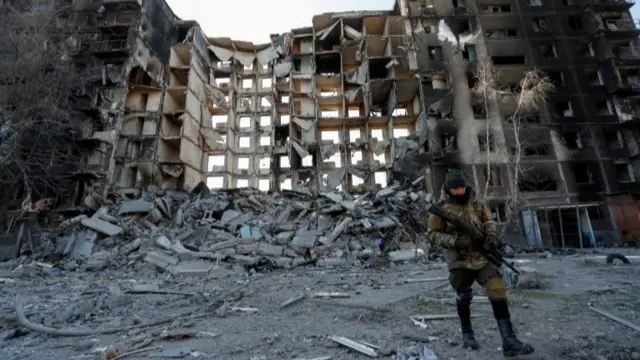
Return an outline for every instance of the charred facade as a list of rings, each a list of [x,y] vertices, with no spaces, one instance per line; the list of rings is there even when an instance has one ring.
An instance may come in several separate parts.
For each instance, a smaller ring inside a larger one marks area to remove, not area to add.
[[[434,192],[442,182],[446,170],[453,167],[462,168],[474,182],[481,195],[492,204],[495,220],[502,221],[505,216],[505,203],[517,194],[520,199],[514,224],[507,226],[514,238],[533,246],[564,247],[588,247],[621,241],[637,241],[633,235],[638,229],[636,197],[638,186],[637,177],[638,135],[635,121],[638,108],[635,76],[638,64],[638,31],[629,11],[634,2],[624,0],[562,1],[532,0],[495,1],[491,0],[432,0],[407,2],[407,13],[412,22],[425,105],[429,108],[428,140]],[[516,129],[510,122],[514,108],[499,100],[489,104],[479,101],[473,91],[478,67],[487,63],[492,67],[498,89],[517,88],[528,71],[542,71],[554,85],[545,106],[538,111],[521,115]],[[441,28],[444,23],[458,38],[460,51],[452,50]],[[517,174],[508,169],[518,162]],[[442,97],[443,88],[452,90]]]

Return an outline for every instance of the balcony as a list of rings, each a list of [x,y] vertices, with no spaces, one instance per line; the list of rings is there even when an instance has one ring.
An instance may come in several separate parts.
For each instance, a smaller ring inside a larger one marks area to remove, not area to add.
[[[635,23],[632,19],[603,19],[601,23],[598,28],[604,33],[607,38],[613,39],[636,38],[640,33]]]
[[[136,24],[139,17],[138,11],[126,11],[124,12],[114,12],[105,14],[104,16],[98,19],[97,23],[97,27],[102,28],[125,27],[130,27]]]
[[[86,75],[86,80],[92,83],[100,84],[104,86],[109,86],[113,85],[118,84],[123,80],[121,75],[122,67],[118,65],[112,64],[108,64],[104,66],[97,66],[89,68]]]
[[[627,124],[629,125],[636,124],[639,119],[640,121],[640,104],[635,98],[631,97],[615,98],[614,103],[619,120],[620,124]]]
[[[141,8],[142,4],[142,0],[102,0],[102,4],[107,10],[112,9],[116,9],[121,11],[124,10],[132,10]]]
[[[605,158],[618,159],[626,159],[630,157],[631,153],[628,148],[625,146],[624,147],[610,148],[600,149],[600,151],[601,157]]]
[[[640,68],[640,49],[640,45],[636,48],[628,46],[620,46],[620,47],[612,49],[612,59],[616,65],[625,67],[626,66],[630,67],[639,66]]]
[[[132,48],[132,42],[126,39],[115,39],[113,40],[106,40],[90,41],[86,41],[82,43],[82,51],[91,53],[97,57],[116,56],[127,56]]]
[[[585,6],[591,6],[595,12],[620,12],[627,11],[635,4],[635,0],[591,0],[585,2]]]
[[[635,75],[633,76],[629,76],[621,78],[619,88],[623,89],[628,92],[632,94],[640,94],[640,75]]]

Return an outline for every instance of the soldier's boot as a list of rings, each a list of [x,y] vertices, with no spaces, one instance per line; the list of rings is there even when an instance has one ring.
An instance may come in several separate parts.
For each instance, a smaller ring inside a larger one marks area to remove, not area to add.
[[[475,334],[471,326],[470,320],[469,322],[468,320],[468,325],[462,325],[462,333],[463,347],[469,349],[476,350],[480,348],[479,344],[475,338]],[[464,320],[461,319],[461,323],[464,323]]]
[[[503,345],[503,355],[506,357],[513,357],[530,354],[534,352],[534,348],[530,345],[522,342],[516,336],[510,317],[506,300],[491,300],[492,308],[497,321]]]
[[[456,300],[457,310],[460,320],[462,332],[462,336],[463,346],[465,348],[475,350],[480,348],[479,344],[475,338],[475,334],[472,327],[471,318],[470,304],[472,299],[472,294],[470,289],[459,293]]]

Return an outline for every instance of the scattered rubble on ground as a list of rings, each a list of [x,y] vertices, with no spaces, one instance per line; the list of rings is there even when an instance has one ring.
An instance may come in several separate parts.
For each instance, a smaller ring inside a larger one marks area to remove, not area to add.
[[[400,249],[400,243],[416,243],[416,237],[424,235],[429,197],[421,188],[424,178],[419,178],[413,182],[389,187],[367,193],[358,197],[339,192],[317,192],[308,189],[278,193],[265,193],[250,188],[212,191],[200,185],[192,194],[163,189],[147,193],[135,200],[122,199],[104,204],[91,214],[83,214],[65,220],[56,228],[44,234],[39,247],[31,257],[45,260],[67,270],[101,270],[113,265],[139,267],[147,264],[175,275],[210,276],[217,269],[216,264],[228,261],[255,268],[285,268],[308,264],[336,266],[366,261],[381,253],[377,241],[383,240],[387,250],[400,250],[387,253],[392,261],[411,260],[419,254],[413,247]],[[23,246],[23,252],[32,250],[31,246]]]

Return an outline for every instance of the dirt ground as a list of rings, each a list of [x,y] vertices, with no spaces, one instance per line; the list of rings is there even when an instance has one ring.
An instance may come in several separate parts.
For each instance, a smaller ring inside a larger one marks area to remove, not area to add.
[[[441,263],[405,263],[382,270],[361,267],[343,268],[324,268],[312,267],[266,273],[247,272],[242,267],[233,267],[230,276],[220,279],[197,277],[175,278],[146,266],[135,270],[112,269],[100,272],[69,272],[58,270],[14,276],[15,263],[1,263],[0,268],[0,358],[4,360],[33,359],[105,359],[105,348],[112,346],[121,353],[140,348],[156,347],[152,350],[130,355],[127,359],[161,359],[180,358],[264,360],[299,359],[363,359],[368,358],[332,341],[327,336],[340,336],[378,346],[379,358],[411,359],[406,355],[413,346],[427,346],[441,359],[466,359],[473,360],[502,358],[497,328],[482,290],[478,287],[472,311],[479,316],[474,320],[477,336],[483,348],[477,351],[461,349],[458,320],[425,320],[426,329],[412,323],[410,315],[455,314],[455,297],[442,278],[447,276],[446,268]],[[521,339],[535,346],[537,351],[529,359],[568,359],[613,360],[640,359],[640,344],[638,331],[598,314],[588,307],[588,303],[640,325],[640,251],[615,249],[630,256],[631,265],[605,265],[604,256],[610,250],[603,250],[599,253],[549,257],[536,254],[518,255],[518,264],[538,269],[543,288],[534,290],[512,289],[510,295],[512,317]],[[52,327],[81,329],[110,328],[150,322],[190,311],[200,313],[217,309],[216,313],[193,319],[184,316],[161,326],[126,331],[110,335],[71,337],[57,337],[27,330],[17,324],[14,307],[18,296],[25,305],[25,312],[31,321]],[[156,284],[159,289],[184,292],[186,294],[131,294],[125,290],[143,284]],[[229,296],[222,308],[211,304],[212,299],[247,282],[246,288]],[[349,294],[349,298],[317,300],[311,299],[316,292],[337,292]],[[306,294],[307,298],[283,308],[281,304],[288,299]],[[343,306],[338,304],[370,305],[370,309]],[[411,282],[427,278],[431,281]]]

